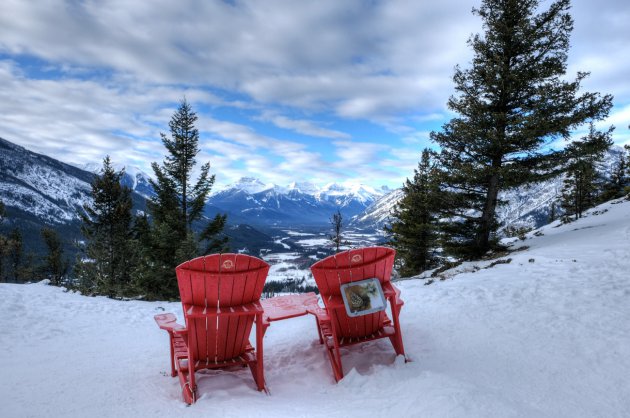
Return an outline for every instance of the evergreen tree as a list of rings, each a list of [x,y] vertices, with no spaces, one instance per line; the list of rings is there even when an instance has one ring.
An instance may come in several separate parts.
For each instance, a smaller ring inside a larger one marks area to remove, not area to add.
[[[550,211],[548,222],[549,223],[550,223],[554,222],[557,218],[557,214],[556,201],[551,202]]]
[[[390,244],[396,249],[400,267],[400,273],[404,276],[415,275],[435,266],[437,261],[436,250],[439,246],[438,241],[438,220],[436,215],[440,206],[440,188],[438,170],[431,158],[432,153],[429,149],[425,149],[412,180],[407,179],[402,188],[403,196],[394,209],[392,214],[394,218],[390,227],[386,227],[386,231],[391,235]]]
[[[69,268],[69,264],[68,260],[64,258],[64,254],[62,242],[58,234],[54,229],[48,228],[42,228],[41,234],[47,249],[43,264],[41,267],[42,274],[54,285],[59,286],[64,284]]]
[[[599,200],[602,202],[622,197],[629,192],[625,190],[630,184],[630,171],[628,165],[629,156],[627,155],[630,148],[627,144],[620,154],[619,159],[614,166],[609,181],[605,184],[603,193],[601,195]]]
[[[84,292],[104,294],[110,297],[120,297],[125,295],[129,292],[132,282],[132,273],[134,269],[136,260],[136,249],[132,234],[132,209],[131,190],[119,183],[125,171],[116,172],[108,155],[103,162],[103,167],[100,174],[92,183],[92,203],[84,205],[85,214],[82,215],[82,232],[86,240],[86,244],[75,268],[75,275]]]
[[[196,157],[199,152],[198,142],[199,134],[195,126],[197,116],[188,103],[184,99],[169,122],[170,138],[161,133],[161,140],[169,153],[161,166],[154,162],[152,166],[156,180],[150,180],[156,194],[149,203],[149,210],[152,216],[151,241],[150,248],[148,252],[150,273],[144,276],[140,284],[148,298],[160,297],[177,298],[178,288],[174,270],[177,265],[186,260],[198,256],[200,240],[207,242],[206,252],[225,250],[227,239],[222,233],[226,219],[226,215],[218,215],[204,227],[198,237],[193,232],[193,223],[201,222],[202,211],[215,179],[214,175],[209,175],[210,164],[207,162],[201,166],[200,174],[196,182],[192,184],[191,173],[196,163]]]
[[[439,160],[444,169],[444,186],[451,192],[447,214],[453,223],[445,248],[453,254],[467,258],[479,257],[495,246],[498,224],[495,217],[499,191],[542,179],[553,174],[562,153],[547,149],[558,138],[569,138],[570,131],[585,122],[604,118],[611,107],[612,97],[593,93],[578,94],[581,82],[589,74],[580,72],[574,81],[566,81],[565,75],[570,33],[574,24],[568,12],[570,0],[558,0],[551,3],[548,9],[537,14],[539,0],[483,0],[480,8],[472,11],[483,19],[484,34],[471,37],[469,44],[474,52],[472,68],[463,70],[456,66],[454,81],[457,94],[449,99],[448,107],[459,115],[444,125],[442,132],[432,132],[431,137],[442,149]]]
[[[24,280],[23,273],[23,241],[21,232],[18,228],[14,228],[8,236],[9,248],[9,253],[8,255],[10,272],[9,276],[14,281],[18,283]]]
[[[601,162],[606,152],[612,145],[611,133],[612,135],[612,127],[606,132],[597,132],[591,122],[589,134],[585,137],[568,145],[565,150],[568,164],[562,192],[561,205],[565,212],[564,217],[567,221],[571,216],[575,219],[582,217],[584,211],[596,204],[601,186],[601,176],[597,169],[597,164]]]
[[[224,230],[227,219],[227,214],[218,214],[215,218],[211,220],[201,234],[200,239],[206,243],[204,254],[220,253],[229,251],[228,240],[230,239],[225,235]]]
[[[4,235],[0,233],[0,281],[6,281],[5,271],[6,267],[6,263],[5,259],[9,252],[10,246],[8,238]],[[6,215],[6,211],[4,203],[0,199],[0,227],[3,223]]]
[[[342,243],[343,238],[342,237],[343,219],[342,215],[338,209],[336,213],[334,213],[330,219],[331,224],[333,233],[329,237],[334,247],[336,252],[340,252],[340,247]]]

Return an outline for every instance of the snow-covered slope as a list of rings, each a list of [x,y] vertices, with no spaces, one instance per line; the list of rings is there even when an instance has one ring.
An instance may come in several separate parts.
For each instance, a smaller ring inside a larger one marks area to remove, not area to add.
[[[51,224],[59,224],[71,222],[79,219],[78,213],[82,210],[82,206],[89,201],[93,176],[87,172],[45,156],[31,152],[21,147],[0,138],[0,196],[7,207],[13,210],[23,212]]]
[[[22,285],[0,284],[0,355],[2,416],[11,417],[209,417],[485,417],[592,417],[625,418],[630,410],[630,303],[630,201],[618,201],[591,210],[586,218],[564,226],[549,225],[514,246],[527,245],[530,249],[509,254],[510,262],[490,267],[491,261],[461,265],[459,274],[446,274],[451,278],[425,287],[423,280],[404,280],[398,283],[405,303],[400,317],[409,364],[395,356],[388,341],[382,340],[342,350],[346,378],[335,385],[324,348],[319,344],[312,317],[302,317],[273,323],[265,335],[265,372],[271,395],[256,392],[249,370],[200,374],[200,399],[191,408],[182,404],[178,380],[169,376],[168,336],[153,323],[152,315],[170,310],[182,318],[180,304],[163,302],[115,301],[99,297],[85,297],[41,284]]]
[[[403,198],[403,193],[402,189],[396,189],[378,199],[365,209],[366,210],[360,214],[353,217],[351,223],[352,225],[362,227],[368,227],[376,229],[381,229],[382,227],[390,222],[390,218],[394,208],[399,201]]]

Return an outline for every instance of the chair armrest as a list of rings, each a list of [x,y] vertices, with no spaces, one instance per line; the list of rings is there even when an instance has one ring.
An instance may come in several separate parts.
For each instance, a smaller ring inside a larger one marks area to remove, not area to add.
[[[307,312],[315,316],[318,322],[330,322],[331,320],[330,316],[325,308],[317,307],[311,307],[307,309]]]
[[[404,302],[400,297],[400,290],[396,287],[390,282],[386,282],[382,284],[385,297],[390,300],[397,305],[402,306]]]
[[[159,314],[154,316],[154,319],[158,325],[160,329],[166,330],[170,333],[176,332],[179,333],[187,329],[182,325],[177,323],[175,315],[171,313],[167,313],[165,314]]]

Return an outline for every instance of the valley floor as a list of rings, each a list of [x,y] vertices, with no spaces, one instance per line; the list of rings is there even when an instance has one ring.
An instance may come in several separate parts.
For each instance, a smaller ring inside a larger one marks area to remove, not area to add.
[[[553,224],[514,246],[527,245],[529,249],[510,254],[511,262],[484,269],[491,262],[463,264],[449,279],[426,286],[421,279],[399,281],[405,303],[401,317],[409,364],[396,357],[385,340],[342,351],[346,377],[335,385],[325,351],[318,343],[313,318],[303,317],[272,324],[265,338],[265,367],[270,396],[257,392],[248,371],[207,374],[200,379],[200,400],[189,408],[181,401],[178,380],[168,376],[168,338],[153,322],[153,314],[171,311],[182,317],[178,303],[125,302],[85,297],[43,284],[18,285],[0,284],[0,371],[0,414],[4,417],[262,417],[394,417],[627,417],[630,408],[630,202],[601,205],[585,219],[555,228]]]

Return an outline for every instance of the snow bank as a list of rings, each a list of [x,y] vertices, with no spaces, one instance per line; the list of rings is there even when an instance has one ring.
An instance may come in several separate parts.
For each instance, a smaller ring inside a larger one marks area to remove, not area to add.
[[[346,377],[335,385],[325,351],[318,343],[313,318],[303,317],[272,324],[265,338],[265,367],[270,396],[257,392],[249,371],[208,373],[200,379],[200,400],[189,408],[181,401],[178,380],[168,376],[168,336],[154,324],[152,316],[165,310],[182,314],[177,303],[124,302],[85,297],[42,284],[22,285],[0,284],[0,370],[0,404],[2,417],[201,417],[214,416],[237,417],[319,416],[336,417],[626,417],[630,410],[630,274],[630,202],[602,205],[580,221],[556,228],[552,225],[542,228],[540,233],[514,245],[529,245],[528,250],[510,254],[511,262],[484,269],[489,263],[479,263],[446,281],[426,286],[420,279],[399,282],[405,304],[402,314],[405,347],[412,362],[405,364],[384,340],[342,350]]]

